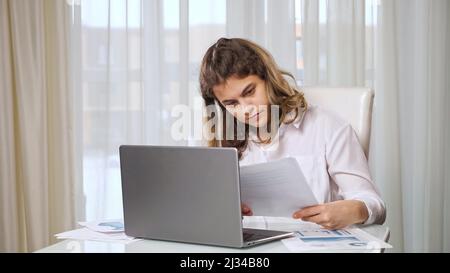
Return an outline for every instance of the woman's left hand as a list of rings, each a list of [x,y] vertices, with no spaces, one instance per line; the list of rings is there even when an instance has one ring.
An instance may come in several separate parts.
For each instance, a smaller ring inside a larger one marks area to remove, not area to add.
[[[315,223],[320,225],[327,229],[331,229],[331,230],[344,228],[350,225],[364,223],[368,217],[368,212],[364,202],[357,200],[342,200],[304,208],[294,213],[293,218]]]

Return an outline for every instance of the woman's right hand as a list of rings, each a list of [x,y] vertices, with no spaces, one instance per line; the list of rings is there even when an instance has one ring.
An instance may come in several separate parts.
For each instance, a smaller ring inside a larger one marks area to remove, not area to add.
[[[242,215],[245,216],[252,216],[253,214],[253,213],[250,207],[243,203],[241,203],[241,207]]]

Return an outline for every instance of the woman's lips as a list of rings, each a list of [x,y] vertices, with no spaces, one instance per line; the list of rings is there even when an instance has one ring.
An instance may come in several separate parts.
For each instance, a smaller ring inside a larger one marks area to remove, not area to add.
[[[247,117],[247,121],[251,119],[258,118],[259,118],[260,114],[264,111],[260,111],[262,112],[259,112],[248,118]]]

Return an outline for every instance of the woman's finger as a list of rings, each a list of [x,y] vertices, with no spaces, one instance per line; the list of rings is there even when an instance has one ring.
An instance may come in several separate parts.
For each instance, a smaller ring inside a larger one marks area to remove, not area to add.
[[[241,208],[242,212],[246,213],[246,212],[250,211],[250,209],[247,205],[242,203],[241,206]]]
[[[326,222],[322,214],[318,214],[313,216],[308,217],[304,217],[303,216],[302,221],[311,222],[321,225],[325,225],[329,223],[327,222]]]
[[[321,205],[316,205],[318,206],[313,206],[305,208],[301,210],[297,211],[293,214],[293,218],[298,219],[302,219],[306,217],[309,217],[320,214],[322,212],[323,208],[323,206]]]
[[[303,221],[312,222],[317,224],[321,226],[326,229],[330,230],[334,230],[338,229],[343,228],[343,226],[335,223],[325,214],[323,213],[310,217],[306,217],[302,219]]]
[[[252,211],[249,206],[248,206],[245,204],[241,204],[241,209],[242,213],[246,216],[250,216],[253,215]]]

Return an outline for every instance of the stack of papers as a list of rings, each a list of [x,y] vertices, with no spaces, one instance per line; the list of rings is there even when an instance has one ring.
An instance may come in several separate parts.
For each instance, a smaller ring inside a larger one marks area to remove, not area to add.
[[[108,221],[79,222],[79,226],[80,225],[84,227],[82,228],[61,233],[54,235],[59,239],[87,240],[107,242],[120,243],[127,244],[141,240],[133,237],[127,236],[124,231],[124,226],[122,220],[110,220]]]
[[[358,228],[349,228],[337,230],[329,230],[321,228],[315,229],[303,229],[296,232],[294,237],[282,240],[283,244],[292,252],[319,251],[327,251],[332,250],[339,251],[346,250],[350,251],[355,250],[359,251],[376,252],[384,248],[392,248],[391,245],[369,234]]]
[[[282,240],[283,244],[292,252],[326,252],[335,251],[339,252],[343,251],[372,252],[378,252],[382,249],[393,247],[391,245],[373,236],[361,229],[353,226],[345,229],[335,230],[331,230],[323,229],[320,225],[291,218],[277,217],[253,216],[244,216],[243,225],[246,228],[264,229],[294,232],[295,236]]]

